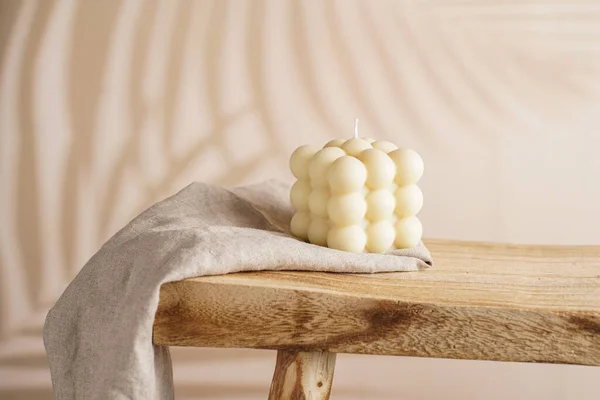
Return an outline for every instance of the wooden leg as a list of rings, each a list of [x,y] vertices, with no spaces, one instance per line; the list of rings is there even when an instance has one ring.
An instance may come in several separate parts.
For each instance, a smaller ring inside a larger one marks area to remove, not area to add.
[[[336,354],[327,352],[297,352],[280,350],[277,354],[277,360],[269,395],[269,400],[325,400],[329,399],[334,373]]]

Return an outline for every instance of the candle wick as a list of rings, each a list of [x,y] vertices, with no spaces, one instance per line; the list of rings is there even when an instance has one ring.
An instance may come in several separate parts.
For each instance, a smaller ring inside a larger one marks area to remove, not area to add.
[[[358,138],[358,124],[359,120],[357,117],[355,120],[354,133],[354,137],[355,139]]]

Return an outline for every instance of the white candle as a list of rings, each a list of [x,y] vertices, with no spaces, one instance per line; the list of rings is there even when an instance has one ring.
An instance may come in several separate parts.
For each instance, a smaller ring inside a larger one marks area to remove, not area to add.
[[[382,253],[394,248],[408,248],[416,246],[422,238],[422,226],[416,215],[423,207],[423,194],[416,184],[422,176],[424,168],[423,160],[414,150],[399,148],[391,142],[358,137],[358,120],[355,120],[354,138],[348,140],[336,139],[330,141],[322,148],[301,145],[290,157],[290,169],[297,180],[290,190],[290,199],[296,211],[289,226],[293,235],[310,243],[345,251]]]
[[[375,141],[371,143],[371,144],[373,148],[381,150],[387,153],[388,153],[394,150],[398,149],[398,146],[388,141]]]
[[[367,179],[367,170],[364,164],[359,160],[351,156],[342,156],[333,163],[330,169],[327,173],[328,182],[332,190],[339,193],[349,193],[358,191],[362,189]]]
[[[391,221],[386,220],[382,220],[377,222],[369,224],[366,230],[367,242],[366,247],[369,252],[378,253],[382,253],[387,251],[393,246],[396,235],[395,229]]]
[[[367,240],[366,234],[364,229],[357,225],[348,225],[350,226],[335,227],[330,230],[327,239],[327,243],[328,247],[341,250],[358,253],[363,252],[365,248]]]
[[[334,194],[329,201],[327,207],[328,216],[335,225],[340,227],[359,224],[365,217],[367,210],[367,205],[363,196],[357,192],[352,193],[342,194]]]
[[[397,168],[397,172],[395,180],[398,185],[401,186],[417,183],[423,175],[424,168],[424,164],[422,159],[418,153],[411,149],[398,149],[388,153],[389,157],[393,160]]]
[[[395,197],[396,205],[395,212],[398,217],[401,218],[412,216],[417,214],[421,209],[423,205],[423,195],[417,184],[412,184],[410,185],[398,187],[395,192]]]
[[[420,220],[415,216],[411,216],[406,218],[400,219],[394,224],[395,232],[395,236],[394,243],[397,248],[408,248],[416,246],[420,242],[422,235],[422,230],[423,230]]]
[[[366,183],[367,187],[372,190],[387,188],[393,183],[396,175],[396,165],[388,155],[387,153],[382,150],[374,148],[370,148],[363,151],[358,155],[358,159],[364,164],[368,172]]]
[[[366,216],[369,221],[391,220],[397,207],[396,199],[392,191],[386,188],[368,192],[365,198],[367,205],[367,211]]]

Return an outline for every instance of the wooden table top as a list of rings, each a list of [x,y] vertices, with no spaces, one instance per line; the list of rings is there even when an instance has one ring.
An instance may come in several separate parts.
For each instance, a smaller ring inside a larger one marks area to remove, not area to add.
[[[322,350],[332,352],[531,362],[541,362],[600,365],[600,246],[533,246],[435,240],[427,240],[426,244],[434,257],[435,266],[425,271],[363,275],[303,272],[255,272],[196,278],[163,285],[154,328],[154,342],[159,345],[256,348],[302,350]]]

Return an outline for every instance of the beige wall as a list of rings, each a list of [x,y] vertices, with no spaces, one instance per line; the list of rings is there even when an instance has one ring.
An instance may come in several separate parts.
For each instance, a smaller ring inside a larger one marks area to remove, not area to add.
[[[290,1],[44,0],[34,1],[0,0],[0,391],[0,399],[51,399],[50,383],[40,335],[45,313],[80,267],[108,237],[139,211],[194,180],[236,185],[274,177],[290,181],[286,160],[296,146],[350,136],[355,116],[361,118],[361,133],[416,148],[426,160],[426,173],[422,185],[426,201],[422,216],[426,236],[536,243],[600,243],[600,155],[600,2],[536,1]],[[598,399],[600,370],[592,368],[374,357],[340,356],[334,392],[336,399]],[[178,398],[264,399],[274,360],[270,352],[175,349],[174,354]]]

